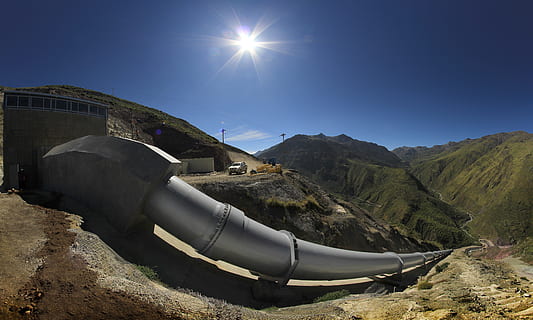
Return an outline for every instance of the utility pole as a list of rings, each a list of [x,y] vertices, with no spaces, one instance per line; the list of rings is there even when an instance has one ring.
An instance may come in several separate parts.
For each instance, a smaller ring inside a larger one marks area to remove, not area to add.
[[[224,129],[221,130],[222,136],[222,142],[224,145],[225,141],[225,134],[226,130]]]
[[[284,133],[283,132],[280,136],[282,137],[282,142],[283,144],[284,140],[286,134]]]

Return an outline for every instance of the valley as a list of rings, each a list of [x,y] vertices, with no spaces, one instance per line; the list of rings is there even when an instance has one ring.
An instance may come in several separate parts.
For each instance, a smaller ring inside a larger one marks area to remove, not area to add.
[[[515,244],[521,241],[525,241],[533,236],[533,199],[531,195],[533,191],[533,135],[525,132],[514,132],[510,133],[502,133],[431,148],[402,148],[392,151],[410,163],[412,173],[425,185],[441,193],[444,200],[457,207],[471,212],[475,216],[469,226],[472,231],[502,244]]]

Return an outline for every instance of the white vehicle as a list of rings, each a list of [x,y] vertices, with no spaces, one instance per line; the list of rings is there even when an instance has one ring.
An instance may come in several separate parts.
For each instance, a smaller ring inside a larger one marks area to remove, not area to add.
[[[247,172],[247,166],[245,162],[243,161],[241,162],[235,162],[227,169],[229,169],[229,173],[230,175],[234,173],[237,174],[246,174]]]

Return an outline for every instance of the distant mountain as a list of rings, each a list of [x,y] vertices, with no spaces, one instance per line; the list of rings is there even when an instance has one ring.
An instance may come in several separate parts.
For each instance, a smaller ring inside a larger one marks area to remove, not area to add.
[[[405,147],[394,149],[394,153],[404,160],[410,163],[412,173],[425,185],[441,194],[444,200],[473,214],[475,219],[468,226],[481,236],[498,240],[502,243],[512,243],[533,236],[533,134],[519,131],[508,133],[501,133],[487,136],[477,139],[469,139],[456,143],[449,143],[443,146],[409,148]]]
[[[296,135],[282,143],[272,147],[255,155],[260,158],[270,158],[275,157],[286,166],[304,171],[308,176],[312,176],[316,180],[333,188],[338,184],[337,176],[329,174],[333,168],[345,165],[346,159],[358,160],[370,164],[383,165],[391,167],[398,167],[407,166],[396,155],[390,152],[384,147],[376,144],[353,139],[345,135],[341,135],[332,137],[321,134],[315,136],[301,135]]]
[[[397,156],[383,147],[376,144],[353,139],[345,135],[330,137],[320,134],[315,136],[297,135],[284,142],[262,152],[258,156],[262,158],[275,158],[286,167],[296,169],[333,193],[396,226],[407,234],[428,241],[434,241],[446,247],[463,245],[471,242],[471,238],[460,228],[468,219],[468,215],[441,201],[430,192],[412,175],[408,172],[406,164]]]

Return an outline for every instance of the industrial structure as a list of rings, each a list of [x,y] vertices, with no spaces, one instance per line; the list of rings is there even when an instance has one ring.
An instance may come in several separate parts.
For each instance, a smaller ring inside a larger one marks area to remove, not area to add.
[[[125,233],[141,221],[154,223],[193,247],[201,254],[215,260],[222,260],[249,270],[261,278],[283,285],[290,279],[313,280],[337,280],[385,274],[400,274],[406,269],[426,264],[430,261],[446,256],[451,250],[404,254],[359,252],[329,247],[298,239],[289,231],[277,231],[247,217],[244,212],[228,204],[218,202],[187,184],[176,176],[180,164],[178,160],[156,147],[136,141],[114,137],[86,136],[55,147],[43,157],[44,188],[50,191],[62,193],[105,215],[112,225]]]
[[[42,156],[55,146],[86,135],[107,135],[107,127],[108,107],[97,102],[69,97],[34,92],[14,91],[4,91],[3,111],[4,115],[3,142],[3,152],[4,188],[34,188],[40,186],[42,180],[40,175],[42,162]]]

